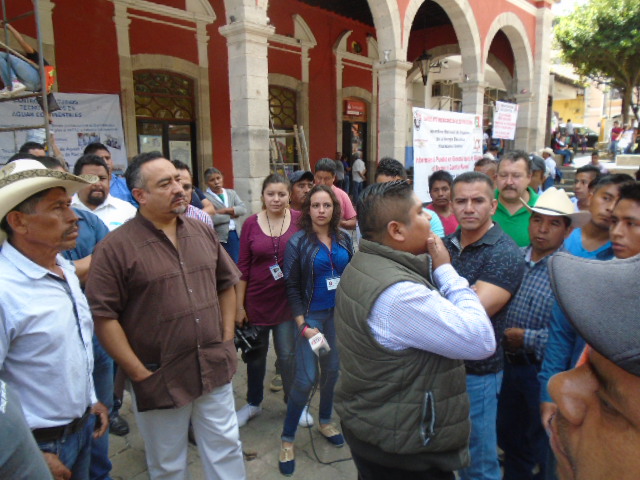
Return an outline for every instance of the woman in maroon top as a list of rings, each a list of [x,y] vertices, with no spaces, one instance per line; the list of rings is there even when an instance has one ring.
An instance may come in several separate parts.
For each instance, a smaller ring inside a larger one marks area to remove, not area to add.
[[[286,285],[282,270],[286,245],[291,236],[298,231],[298,220],[301,213],[289,209],[290,185],[287,179],[278,174],[272,174],[265,179],[262,186],[263,211],[251,216],[243,224],[240,242],[240,256],[238,266],[242,274],[237,290],[238,306],[237,325],[248,321],[259,329],[260,350],[249,358],[247,364],[248,387],[247,396],[247,404],[237,412],[239,426],[243,426],[247,421],[261,413],[261,403],[263,399],[264,380],[269,339],[269,331],[273,331],[274,344],[286,396],[291,384],[295,359],[294,349],[296,329],[292,314],[287,300]]]

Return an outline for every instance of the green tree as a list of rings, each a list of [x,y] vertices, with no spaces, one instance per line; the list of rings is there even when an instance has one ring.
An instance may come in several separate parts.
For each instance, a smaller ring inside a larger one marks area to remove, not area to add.
[[[589,2],[576,8],[572,13],[558,19],[555,29],[555,36],[564,61],[574,66],[577,73],[598,82],[609,84],[613,88],[618,89],[622,96],[622,110],[624,122],[628,122],[630,106],[638,119],[637,105],[633,104],[634,89],[637,97],[640,92],[640,0],[590,0]]]

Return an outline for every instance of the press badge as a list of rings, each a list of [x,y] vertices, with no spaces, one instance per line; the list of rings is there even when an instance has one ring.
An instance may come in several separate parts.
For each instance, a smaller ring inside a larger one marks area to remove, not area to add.
[[[279,265],[277,263],[269,267],[270,270],[273,277],[276,281],[280,279],[284,276],[282,271]]]
[[[326,279],[327,285],[327,290],[331,291],[337,289],[338,285],[340,281],[340,277],[332,277]]]

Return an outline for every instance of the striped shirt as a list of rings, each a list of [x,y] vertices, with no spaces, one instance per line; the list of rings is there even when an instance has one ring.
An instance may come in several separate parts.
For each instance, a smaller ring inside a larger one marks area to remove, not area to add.
[[[495,350],[496,345],[492,326],[477,296],[463,277],[459,276],[450,264],[445,264],[436,269],[433,274],[433,278],[441,293],[414,282],[399,282],[389,287],[379,296],[374,304],[368,319],[375,340],[383,346],[395,351],[412,348],[428,351],[451,359],[479,360],[491,356]]]
[[[196,219],[201,221],[208,225],[212,228],[214,228],[213,222],[211,218],[207,213],[200,209],[189,204],[185,213],[187,217]]]
[[[525,259],[525,274],[521,286],[511,301],[507,315],[506,322],[506,328],[520,328],[525,330],[524,337],[524,350],[528,353],[534,353],[538,361],[542,361],[548,337],[548,329],[552,315],[552,309],[555,299],[551,286],[547,265],[548,260],[551,255],[546,256],[537,262],[531,261],[531,247],[521,248]]]

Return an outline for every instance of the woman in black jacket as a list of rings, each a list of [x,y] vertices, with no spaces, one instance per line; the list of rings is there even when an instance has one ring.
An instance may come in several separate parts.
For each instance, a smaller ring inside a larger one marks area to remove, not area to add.
[[[301,230],[294,235],[288,243],[285,255],[284,272],[287,285],[287,295],[299,333],[296,342],[296,368],[294,381],[288,398],[287,411],[282,434],[282,446],[279,462],[280,473],[291,476],[295,468],[293,445],[299,419],[304,409],[308,408],[309,395],[317,380],[319,363],[321,372],[320,379],[319,429],[321,434],[336,447],[344,446],[344,437],[331,422],[334,388],[338,377],[339,363],[334,322],[335,293],[342,273],[353,255],[351,238],[339,228],[341,214],[339,202],[330,188],[322,185],[317,185],[309,193],[303,205],[299,226]],[[318,334],[322,334],[330,349],[327,353],[314,353],[309,340],[319,340]]]

